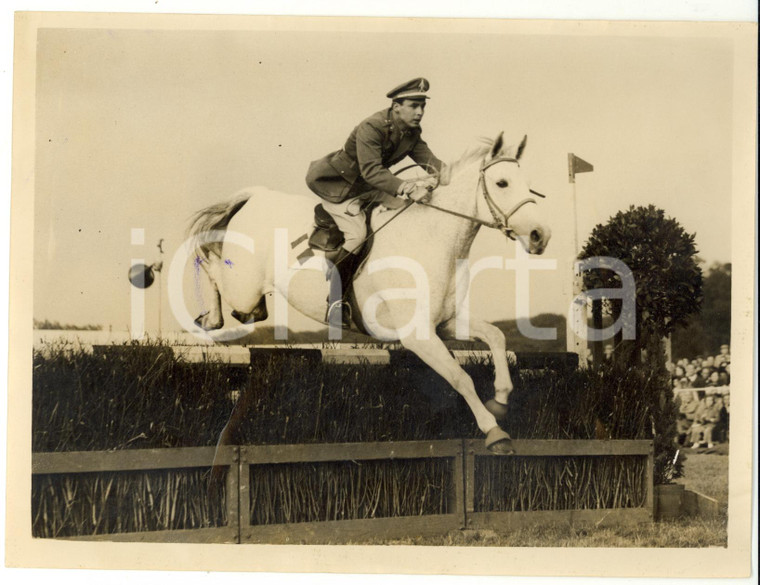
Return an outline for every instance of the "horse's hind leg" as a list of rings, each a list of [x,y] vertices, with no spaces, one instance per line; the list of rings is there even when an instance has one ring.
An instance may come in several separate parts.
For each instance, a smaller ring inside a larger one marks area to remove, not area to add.
[[[211,330],[220,329],[224,323],[221,305],[221,297],[216,280],[213,275],[215,266],[220,260],[219,257],[213,254],[209,254],[208,259],[197,256],[195,264],[195,274],[196,284],[199,288],[202,299],[209,302],[208,309],[202,312],[195,320],[195,324],[207,331]]]
[[[477,395],[474,384],[471,378],[451,355],[441,339],[431,332],[428,339],[419,339],[414,335],[400,340],[403,346],[416,354],[451,385],[465,400],[475,416],[479,428],[486,436],[486,445],[491,451],[501,454],[509,454],[513,453],[510,436],[498,427],[495,416],[486,408]]]
[[[494,383],[495,395],[494,399],[487,401],[485,407],[500,420],[506,418],[508,398],[513,389],[513,384],[509,370],[507,358],[509,354],[514,360],[514,353],[506,351],[506,342],[504,334],[498,327],[481,320],[471,320],[469,325],[471,338],[482,340],[488,345],[493,357],[495,374]],[[455,339],[455,319],[444,323],[440,328],[441,335],[446,339]]]

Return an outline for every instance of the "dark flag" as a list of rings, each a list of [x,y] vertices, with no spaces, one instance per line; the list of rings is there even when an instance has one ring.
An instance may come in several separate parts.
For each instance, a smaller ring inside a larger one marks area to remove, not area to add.
[[[576,156],[572,153],[568,153],[569,182],[574,183],[576,173],[589,172],[593,171],[593,165]]]

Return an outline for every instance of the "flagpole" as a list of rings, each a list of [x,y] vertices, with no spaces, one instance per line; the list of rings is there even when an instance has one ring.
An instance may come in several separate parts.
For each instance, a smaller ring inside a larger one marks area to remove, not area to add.
[[[580,250],[579,245],[577,199],[577,190],[575,176],[577,172],[589,172],[593,170],[593,166],[571,153],[568,153],[568,165],[569,181],[572,186],[573,230],[573,254],[570,269],[572,276],[571,294],[572,312],[567,322],[566,341],[567,352],[575,352],[578,356],[580,368],[585,368],[589,365],[586,354],[587,344],[574,332],[587,329],[587,319],[585,302],[581,311],[576,311],[575,300],[582,291],[581,275],[576,269],[576,264]]]
[[[162,312],[161,307],[163,299],[162,282],[163,254],[163,238],[161,238],[157,244],[160,254],[160,261],[154,265],[154,269],[158,274],[159,291],[158,306],[158,339],[162,340]]]

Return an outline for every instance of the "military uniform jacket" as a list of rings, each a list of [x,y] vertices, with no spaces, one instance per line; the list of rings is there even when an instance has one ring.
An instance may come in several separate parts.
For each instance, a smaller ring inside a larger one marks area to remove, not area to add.
[[[421,130],[417,128],[402,128],[401,124],[393,121],[390,108],[376,113],[363,121],[352,131],[343,148],[311,163],[307,172],[306,181],[309,188],[322,198],[333,203],[338,203],[375,189],[392,195],[396,194],[403,180],[393,175],[388,169],[408,156],[418,164],[434,166],[439,172],[443,164],[435,157],[421,137]]]

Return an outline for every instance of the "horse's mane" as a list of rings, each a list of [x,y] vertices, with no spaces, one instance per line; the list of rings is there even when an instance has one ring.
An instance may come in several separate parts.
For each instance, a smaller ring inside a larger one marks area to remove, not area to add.
[[[207,207],[198,211],[191,217],[189,226],[186,233],[188,237],[193,239],[193,246],[197,253],[207,258],[210,251],[221,255],[221,242],[214,241],[214,232],[226,229],[232,217],[239,211],[252,195],[251,190],[241,190],[231,200],[218,203]]]
[[[493,139],[486,137],[480,137],[467,148],[459,158],[449,163],[450,172],[452,176],[476,160],[482,160],[490,151],[494,143]]]

